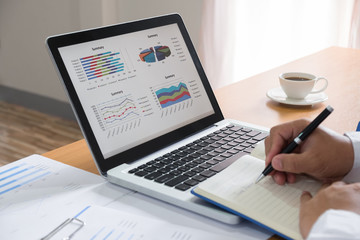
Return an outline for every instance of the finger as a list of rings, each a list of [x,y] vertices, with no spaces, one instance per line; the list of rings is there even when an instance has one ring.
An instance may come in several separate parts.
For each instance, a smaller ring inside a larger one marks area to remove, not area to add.
[[[332,184],[328,183],[324,183],[320,188],[318,192],[323,190],[330,186]]]
[[[288,173],[286,173],[286,181],[291,184],[296,182],[296,174]]]
[[[291,123],[286,123],[272,128],[269,135],[265,140],[265,150],[266,158],[265,160],[267,164],[271,161],[274,156],[281,152],[281,151],[286,144],[292,137],[292,128],[290,127]]]
[[[265,162],[267,166],[270,163],[274,156],[281,152],[282,147],[283,146],[279,144],[279,141],[283,141],[281,140],[273,139],[277,137],[272,137],[270,136],[266,138],[265,143],[265,153],[266,155]]]
[[[346,185],[348,185],[344,182],[340,181],[335,181],[337,182],[330,183],[326,183],[321,186],[320,191],[324,191],[327,188],[331,187],[334,189],[332,190],[333,192],[335,188],[336,189],[341,188]]]
[[[306,191],[304,191],[301,196],[300,199],[300,204],[302,205],[306,203],[313,198],[312,197],[312,196],[310,192]]]
[[[304,128],[302,127],[308,125],[308,120],[304,119],[300,119],[295,121],[282,124],[272,128],[269,135],[265,140],[265,153],[266,155],[265,162],[267,166],[272,161],[275,156],[277,156],[288,143],[290,141]]]
[[[286,177],[285,173],[281,172],[276,172],[273,174],[273,178],[275,182],[279,185],[284,185],[286,182]]]
[[[285,183],[289,183],[291,184],[296,182],[296,175],[294,174],[282,172],[274,171],[269,175],[272,175],[274,181],[279,185],[284,185]]]
[[[264,141],[265,150],[265,154],[267,155],[271,148],[271,144],[270,135],[266,137]]]
[[[349,186],[353,188],[355,191],[360,192],[360,182],[355,183],[349,184]]]
[[[287,172],[292,173],[301,173],[306,172],[306,167],[308,167],[306,163],[304,163],[303,154],[292,153],[290,154],[280,154],[274,157],[272,161],[272,164],[273,168],[279,171]]]
[[[339,186],[346,185],[346,183],[342,181],[337,181],[333,183],[332,184],[332,185]],[[329,183],[329,185],[330,185],[330,184]]]
[[[313,214],[314,212],[311,207],[311,203],[309,206],[308,202],[312,199],[312,196],[309,192],[305,191],[301,194],[300,200],[299,219],[299,223],[300,231],[305,240],[306,239],[316,219]]]

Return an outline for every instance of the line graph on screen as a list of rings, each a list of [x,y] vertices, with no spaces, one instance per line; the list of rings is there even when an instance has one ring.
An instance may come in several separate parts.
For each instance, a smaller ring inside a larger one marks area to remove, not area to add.
[[[118,98],[102,103],[92,106],[93,110],[102,130],[106,130],[113,127],[124,124],[125,123],[137,119],[141,117],[137,106],[134,100],[131,95],[128,95],[123,97]]]

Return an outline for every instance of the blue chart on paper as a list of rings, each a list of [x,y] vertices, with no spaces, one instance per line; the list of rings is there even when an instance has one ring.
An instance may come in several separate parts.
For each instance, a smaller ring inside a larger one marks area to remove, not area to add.
[[[52,173],[45,169],[40,166],[33,166],[25,163],[21,163],[21,164],[11,167],[0,172],[0,196],[4,194],[12,191],[18,188],[23,186],[34,182]]]

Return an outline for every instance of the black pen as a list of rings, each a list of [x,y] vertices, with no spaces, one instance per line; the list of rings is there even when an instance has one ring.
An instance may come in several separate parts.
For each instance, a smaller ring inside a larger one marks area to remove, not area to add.
[[[328,106],[307,126],[286,148],[283,149],[281,153],[290,153],[303,141],[318,127],[323,120],[325,120],[328,115],[333,112],[334,109],[330,106]],[[270,163],[260,175],[257,179],[255,183],[257,183],[274,170],[271,163]]]

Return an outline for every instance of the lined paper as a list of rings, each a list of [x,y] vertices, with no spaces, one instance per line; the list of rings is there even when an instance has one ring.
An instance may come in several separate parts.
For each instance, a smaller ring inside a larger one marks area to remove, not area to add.
[[[201,184],[195,191],[200,194],[211,199],[272,228],[289,236],[296,238],[301,238],[298,225],[300,198],[303,191],[308,191],[315,194],[321,186],[321,183],[310,178],[303,176],[299,177],[296,183],[282,186],[276,184],[269,175],[255,185],[255,181],[265,167],[264,161],[248,155],[245,155],[220,173]]]

